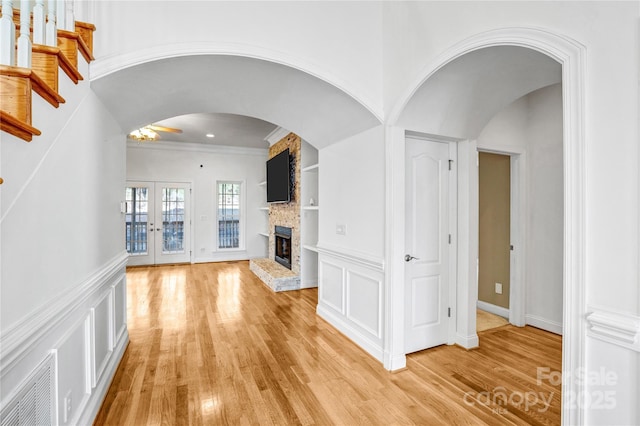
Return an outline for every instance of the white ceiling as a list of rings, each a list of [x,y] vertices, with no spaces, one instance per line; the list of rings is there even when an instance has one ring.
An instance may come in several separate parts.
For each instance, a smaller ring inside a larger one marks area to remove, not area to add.
[[[195,55],[158,60],[126,68],[91,81],[92,88],[125,132],[153,123],[168,124],[173,122],[163,120],[187,114],[221,113],[252,117],[280,126],[294,132],[319,149],[380,124],[379,120],[365,107],[345,92],[317,77],[291,67],[259,59],[224,55]],[[217,134],[221,131],[195,125],[192,131],[199,135],[211,131]]]
[[[531,49],[513,46],[499,46],[476,50],[451,61],[438,70],[425,81],[408,103],[399,121],[402,126],[416,131],[464,139],[472,139],[478,136],[482,130],[496,114],[516,100],[536,90],[562,81],[562,65],[548,56]]]
[[[201,55],[170,58],[141,64],[106,75],[91,82],[93,88],[126,133],[151,123],[184,129],[182,135],[162,133],[161,140],[264,148],[269,145],[263,139],[278,125],[296,133],[316,147],[321,148],[380,124],[379,120],[366,108],[344,92],[320,79],[297,69],[260,59],[221,55]],[[399,121],[400,126],[416,131],[460,138],[475,138],[496,113],[517,99],[540,88],[561,82],[562,66],[550,57],[530,49],[512,46],[500,46],[477,50],[462,56],[445,65],[428,78],[409,101]],[[211,132],[217,136],[208,140],[204,135]]]
[[[251,117],[233,114],[221,113],[197,113],[183,115],[155,122],[153,124],[180,129],[184,132],[180,134],[174,133],[159,132],[160,140],[165,141],[191,143],[200,143],[210,145],[258,148],[268,148],[269,144],[265,139],[277,126],[271,123]],[[205,137],[207,133],[213,134],[214,138]]]

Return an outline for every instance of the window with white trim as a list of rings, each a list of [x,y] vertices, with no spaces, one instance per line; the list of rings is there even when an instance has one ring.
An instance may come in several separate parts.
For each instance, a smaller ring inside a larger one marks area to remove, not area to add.
[[[242,207],[241,188],[242,186],[240,182],[217,182],[217,225],[218,223],[217,243],[218,249],[238,249],[243,247],[242,240],[242,231],[243,227],[242,218]]]

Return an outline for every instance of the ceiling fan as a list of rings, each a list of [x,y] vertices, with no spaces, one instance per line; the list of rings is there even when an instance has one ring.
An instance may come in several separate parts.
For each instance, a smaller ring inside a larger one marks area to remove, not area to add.
[[[178,133],[182,133],[181,129],[162,126],[154,124],[150,124],[142,127],[133,131],[129,133],[128,137],[139,142],[152,141],[156,141],[161,138],[158,132]]]

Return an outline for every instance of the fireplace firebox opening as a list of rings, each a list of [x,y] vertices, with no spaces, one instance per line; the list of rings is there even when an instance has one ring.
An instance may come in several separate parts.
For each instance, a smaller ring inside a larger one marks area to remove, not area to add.
[[[287,227],[279,226],[275,226],[275,261],[289,269],[293,268],[291,264],[292,259],[291,240],[292,233],[292,229]]]

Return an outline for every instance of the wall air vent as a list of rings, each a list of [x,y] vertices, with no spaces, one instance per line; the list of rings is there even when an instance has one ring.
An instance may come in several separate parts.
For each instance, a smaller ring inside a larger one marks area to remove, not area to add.
[[[20,426],[45,425],[56,424],[54,416],[54,390],[55,358],[53,353],[48,355],[45,359],[31,374],[28,379],[24,381],[20,387],[7,404],[3,406],[0,415],[0,426]]]

